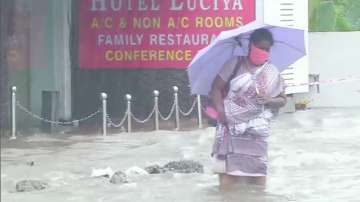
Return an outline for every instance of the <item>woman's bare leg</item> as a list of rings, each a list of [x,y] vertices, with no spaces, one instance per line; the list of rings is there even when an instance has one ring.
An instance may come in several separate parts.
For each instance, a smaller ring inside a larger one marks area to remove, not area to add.
[[[224,174],[219,174],[219,178],[220,190],[223,191],[229,191],[237,187],[235,186],[238,185],[246,184],[250,183],[250,179],[249,177],[241,176],[236,176]]]
[[[237,176],[233,176],[225,174],[219,174],[219,187],[221,191],[228,191],[232,189],[237,182],[238,181]]]
[[[234,185],[239,184],[250,184],[255,185],[264,189],[266,188],[266,176],[256,177],[235,176],[231,175],[223,174],[219,174],[219,178],[220,190],[228,190],[234,187]]]
[[[266,176],[262,176],[258,177],[250,177],[250,183],[257,186],[258,187],[264,190],[266,187]]]

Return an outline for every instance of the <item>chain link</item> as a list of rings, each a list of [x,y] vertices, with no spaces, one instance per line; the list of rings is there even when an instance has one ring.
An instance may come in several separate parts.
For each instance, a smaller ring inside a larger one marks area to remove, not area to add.
[[[145,123],[149,121],[155,112],[156,109],[155,104],[154,106],[151,113],[149,115],[146,119],[142,120],[139,119],[135,117],[135,116],[131,111],[131,115],[134,120],[139,123]]]
[[[107,118],[107,122],[109,125],[107,126],[111,126],[117,128],[118,128],[122,127],[127,119],[127,113],[128,115],[127,111],[126,111],[123,118],[122,119],[119,123],[119,124],[114,123],[111,119],[109,114],[107,114],[106,120]]]
[[[179,112],[184,116],[189,116],[194,110],[197,103],[197,102],[196,98],[193,103],[188,112],[186,112],[182,111],[180,105],[179,108]]]
[[[78,120],[68,121],[63,121],[65,122],[59,121],[54,121],[44,118],[43,118],[38,115],[34,113],[33,113],[22,105],[21,106],[20,102],[16,102],[16,106],[17,106],[26,113],[32,117],[36,119],[47,123],[59,125],[67,125],[71,124],[78,123],[88,120],[94,117],[101,112],[98,110],[85,117]]]
[[[176,104],[175,102],[174,102],[170,111],[168,115],[169,116],[164,117],[161,113],[159,109],[157,109],[158,111],[159,116],[162,120],[166,121],[170,119],[175,110]]]

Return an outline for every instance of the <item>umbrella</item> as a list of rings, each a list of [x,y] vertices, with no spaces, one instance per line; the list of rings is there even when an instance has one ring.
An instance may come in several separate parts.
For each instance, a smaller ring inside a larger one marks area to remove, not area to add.
[[[302,57],[306,55],[304,37],[304,30],[292,28],[271,25],[255,21],[244,26],[234,29],[221,32],[214,41],[197,53],[191,62],[187,70],[192,94],[206,95],[210,92],[212,83],[216,76],[220,71],[225,62],[233,56],[246,56],[248,51],[248,47],[250,35],[254,30],[261,28],[265,28],[271,31],[274,39],[274,44],[271,49],[270,54],[270,62],[276,66],[281,71],[285,69]],[[235,39],[239,36],[242,46],[239,46],[239,42]]]

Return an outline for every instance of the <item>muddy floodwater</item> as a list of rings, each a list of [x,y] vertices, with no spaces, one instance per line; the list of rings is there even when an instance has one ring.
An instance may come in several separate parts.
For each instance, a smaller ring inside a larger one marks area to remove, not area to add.
[[[360,108],[323,108],[282,114],[273,122],[269,152],[269,171],[267,187],[265,191],[261,192],[250,186],[239,187],[237,191],[225,194],[219,192],[217,177],[211,171],[210,151],[213,139],[214,128],[188,131],[167,131],[134,133],[130,135],[125,133],[115,134],[106,137],[91,135],[54,136],[41,134],[20,138],[12,141],[3,139],[1,145],[1,201],[8,202],[24,202],[28,201],[45,202],[83,201],[88,202],[143,202],[188,202],[263,201],[279,202],[284,201],[323,202],[353,202],[360,201]],[[103,169],[109,167],[115,171],[125,171],[134,166],[141,168],[154,164],[163,165],[169,162],[184,159],[193,160],[201,163],[204,167],[204,173],[196,173],[188,174],[172,173],[144,175],[133,178],[128,184],[115,184],[109,183],[109,179],[104,177],[91,177],[92,169]],[[17,182],[28,179],[39,180],[47,183],[49,187],[40,191],[22,192],[16,192],[15,187]]]

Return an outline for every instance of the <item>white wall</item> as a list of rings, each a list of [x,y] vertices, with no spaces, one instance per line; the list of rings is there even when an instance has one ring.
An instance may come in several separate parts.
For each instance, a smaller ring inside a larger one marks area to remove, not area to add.
[[[316,73],[320,74],[320,81],[323,80],[337,79],[349,76],[356,76],[360,77],[360,32],[327,32],[323,33],[309,33],[309,55],[310,73]],[[316,107],[343,107],[360,106],[360,81],[350,83],[338,84],[320,85],[320,94],[317,94],[315,88],[312,88],[309,96],[315,100],[309,106]],[[297,100],[298,98],[305,95],[297,95]]]
[[[308,1],[282,0],[262,0],[263,4],[263,21],[267,24],[287,27],[300,29],[305,31],[305,45],[307,50],[308,48]],[[308,55],[306,55],[291,65],[285,70],[282,73],[283,79],[284,77],[286,85],[294,85],[309,82],[308,78],[309,70]],[[293,86],[286,88],[285,94],[304,93],[309,91],[308,86],[301,86]],[[256,0],[257,4],[260,1]],[[262,9],[256,8],[260,11]]]

